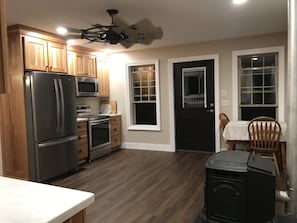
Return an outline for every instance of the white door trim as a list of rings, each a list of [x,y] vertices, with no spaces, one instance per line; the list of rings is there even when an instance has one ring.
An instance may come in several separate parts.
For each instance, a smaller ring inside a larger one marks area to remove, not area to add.
[[[220,107],[219,82],[219,55],[217,54],[212,54],[210,55],[206,55],[190,57],[178,58],[169,59],[168,62],[168,69],[169,91],[169,109],[170,113],[169,111],[170,129],[170,146],[174,152],[176,150],[175,143],[175,124],[174,97],[174,91],[173,64],[176,63],[192,61],[209,60],[214,60],[214,79],[215,111],[215,152],[219,152],[220,150],[220,136],[218,116],[220,111],[219,112]]]

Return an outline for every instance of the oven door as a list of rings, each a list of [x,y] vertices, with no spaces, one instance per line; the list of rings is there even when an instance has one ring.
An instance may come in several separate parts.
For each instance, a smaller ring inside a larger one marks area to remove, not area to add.
[[[110,120],[108,119],[104,119],[102,120],[95,120],[89,121],[89,137],[90,153],[93,150],[99,149],[99,148],[107,146],[111,144],[110,137]]]

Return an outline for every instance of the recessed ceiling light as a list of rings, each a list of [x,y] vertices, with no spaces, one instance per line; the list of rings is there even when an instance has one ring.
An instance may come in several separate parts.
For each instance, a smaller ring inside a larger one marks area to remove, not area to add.
[[[67,33],[68,31],[66,28],[62,27],[57,27],[56,29],[57,33],[63,35]]]
[[[236,4],[242,4],[246,2],[248,0],[233,0],[233,3]]]

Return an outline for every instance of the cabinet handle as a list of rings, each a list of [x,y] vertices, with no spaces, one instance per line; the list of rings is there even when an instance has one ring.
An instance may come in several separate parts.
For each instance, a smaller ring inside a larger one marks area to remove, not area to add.
[[[51,71],[53,67],[51,65],[49,69]]]
[[[117,131],[117,128],[114,128],[114,131]]]
[[[79,150],[79,153],[82,153],[82,150]]]

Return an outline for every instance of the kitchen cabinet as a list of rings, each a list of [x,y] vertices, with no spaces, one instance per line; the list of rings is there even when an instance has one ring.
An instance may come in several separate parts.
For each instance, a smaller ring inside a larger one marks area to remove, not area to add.
[[[97,71],[96,56],[92,55],[91,54],[81,50],[77,49],[72,50],[73,48],[72,49],[68,49],[67,53],[68,65],[68,73],[73,75],[80,76],[96,77],[97,75]]]
[[[81,122],[77,122],[77,126],[78,144],[78,160],[80,163],[86,161],[88,158],[88,139],[87,126],[87,122],[85,121]]]
[[[118,150],[121,144],[121,116],[119,115],[117,116],[112,116],[110,117],[111,129],[111,150],[113,151]]]
[[[5,130],[1,133],[3,165],[3,175],[9,177],[30,180],[29,171],[28,146],[27,135],[28,135],[27,128],[25,105],[24,73],[28,70],[34,69],[39,70],[46,70],[43,66],[50,65],[49,62],[53,63],[53,72],[67,72],[67,68],[58,69],[60,63],[65,65],[67,64],[66,51],[63,49],[66,44],[65,40],[53,34],[21,25],[15,25],[7,27],[8,45],[8,74],[7,76],[9,85],[6,97],[0,97],[1,101],[1,114],[8,114],[5,118]],[[39,64],[38,66],[26,67],[26,63],[29,64]],[[47,61],[44,57],[40,58],[40,55],[47,56]],[[63,50],[65,55],[59,55]],[[2,103],[5,99],[5,105]],[[50,57],[54,59],[49,60]]]
[[[106,61],[102,61],[98,59],[97,66],[97,77],[99,84],[99,97],[108,97],[110,96],[109,79],[109,72],[108,65]]]
[[[25,70],[32,70],[49,71],[54,72],[67,73],[67,64],[66,49],[66,45],[62,43],[47,41],[43,39],[26,35],[23,37],[24,41],[24,50]]]

